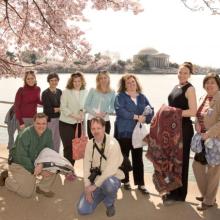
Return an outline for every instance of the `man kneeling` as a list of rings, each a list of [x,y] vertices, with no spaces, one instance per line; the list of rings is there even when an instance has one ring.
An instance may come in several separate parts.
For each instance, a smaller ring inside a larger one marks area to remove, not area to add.
[[[117,192],[121,184],[120,180],[124,178],[124,174],[119,168],[123,161],[123,157],[121,152],[120,147],[116,139],[111,137],[105,133],[105,121],[101,118],[93,118],[90,125],[91,127],[91,131],[95,139],[90,139],[88,143],[87,143],[84,160],[84,179],[85,191],[81,196],[80,200],[78,204],[78,212],[83,215],[90,214],[92,213],[100,202],[103,201],[107,209],[106,212],[107,216],[112,217],[115,213],[114,201],[117,195]]]
[[[9,190],[14,192],[23,197],[27,198],[32,196],[35,191],[35,186],[36,188],[36,192],[43,195],[47,197],[53,197],[54,193],[49,190],[54,181],[56,176],[56,174],[47,171],[43,171],[43,165],[41,164],[34,165],[35,160],[38,156],[42,149],[47,147],[52,148],[52,136],[51,132],[47,127],[47,116],[43,113],[37,113],[34,117],[34,122],[33,126],[26,128],[18,134],[16,141],[11,151],[11,155],[12,159],[11,164],[9,167],[9,176],[5,174],[5,185]],[[43,176],[38,186],[36,187],[36,176],[40,175]]]

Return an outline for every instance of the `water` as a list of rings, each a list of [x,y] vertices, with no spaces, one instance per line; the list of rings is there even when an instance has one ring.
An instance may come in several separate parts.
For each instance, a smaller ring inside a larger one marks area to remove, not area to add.
[[[171,90],[178,81],[177,79],[177,75],[154,75],[150,74],[148,75],[137,75],[143,89],[143,93],[147,96],[151,104],[155,109],[155,113],[163,103],[167,104],[167,97]],[[4,79],[0,79],[0,101],[14,101],[15,94],[18,88],[23,85],[23,79],[6,78],[8,79],[2,78]],[[204,77],[203,75],[192,75],[190,82],[195,86],[197,95],[197,100],[204,92],[202,85],[202,81]],[[47,74],[38,74],[37,77],[37,84],[41,87],[41,91],[45,90],[48,86],[47,79],[46,81]],[[96,74],[85,74],[87,85],[88,91],[90,88],[95,86],[95,80]],[[0,124],[4,124],[4,118],[6,113],[10,106],[6,104],[0,104]],[[65,87],[70,74],[60,74],[59,88],[63,90]],[[111,84],[113,89],[117,90],[118,86],[118,82],[121,76],[122,75],[116,74],[111,74]],[[7,133],[5,128],[0,128],[0,144],[7,144]],[[152,165],[146,159],[144,155],[145,171],[148,172],[152,172]],[[189,179],[194,181],[194,177],[192,173],[191,167],[190,165]],[[111,117],[111,121],[114,122],[114,117]],[[41,109],[37,110],[41,112]]]

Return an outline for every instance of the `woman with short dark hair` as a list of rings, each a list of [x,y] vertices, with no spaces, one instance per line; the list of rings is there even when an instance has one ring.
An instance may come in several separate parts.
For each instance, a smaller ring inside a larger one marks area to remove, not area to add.
[[[204,148],[208,140],[210,141],[217,140],[218,144],[214,144],[212,147],[212,151],[211,158],[215,155],[220,155],[220,150],[218,154],[218,152],[220,141],[220,79],[217,73],[208,73],[205,77],[203,81],[203,87],[206,91],[206,95],[203,96],[200,100],[200,105],[197,112],[196,117],[196,121],[195,128],[197,133],[201,134]],[[220,173],[220,161],[219,156],[212,159],[218,159],[215,164],[209,164],[212,160],[208,161],[207,158],[204,162],[200,160],[199,154],[196,153],[194,158],[193,165],[193,169],[194,173],[200,193],[201,193],[201,197],[197,197],[195,198],[202,203],[196,208],[200,211],[206,210],[214,205],[216,201],[216,197],[217,191],[219,187]],[[208,151],[204,149],[205,155],[205,159],[207,157]]]
[[[143,151],[143,147],[138,148],[134,148],[132,144],[132,134],[137,122],[144,123],[150,123],[154,113],[152,109],[152,112],[148,115],[144,117],[143,113],[146,107],[149,106],[152,108],[149,102],[145,95],[142,92],[142,90],[136,76],[132,74],[125,74],[120,80],[119,84],[118,95],[116,96],[115,103],[116,118],[115,125],[115,137],[119,142],[123,156],[129,157],[129,154],[131,150],[133,170],[134,184],[138,185],[138,189],[144,194],[150,194],[145,187],[144,178]],[[125,179],[121,181],[124,183],[124,189],[129,190],[131,189],[129,181],[129,174],[125,172]]]
[[[48,127],[52,130],[53,148],[55,151],[59,152],[60,146],[60,138],[59,127],[60,107],[60,100],[62,93],[63,92],[59,89],[57,87],[59,81],[59,77],[57,73],[51,73],[47,75],[47,80],[49,84],[49,88],[43,91],[42,96],[43,111],[48,117]]]

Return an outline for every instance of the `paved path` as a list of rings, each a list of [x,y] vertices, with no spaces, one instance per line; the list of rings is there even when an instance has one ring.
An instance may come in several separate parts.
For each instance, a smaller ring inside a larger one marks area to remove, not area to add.
[[[116,203],[116,215],[111,218],[106,217],[105,212],[105,208],[102,204],[96,209],[94,214],[87,216],[79,216],[76,211],[76,205],[80,195],[83,190],[82,175],[82,161],[78,161],[76,164],[76,172],[79,177],[76,181],[72,182],[65,181],[63,176],[59,175],[53,187],[53,190],[56,194],[54,198],[46,198],[40,195],[34,195],[34,197],[29,199],[23,199],[13,193],[8,191],[5,187],[0,187],[0,220],[85,220],[103,220],[107,219],[118,220],[203,220],[201,219],[210,220],[220,220],[220,208],[215,207],[200,213],[196,210],[196,206],[198,203],[194,197],[199,195],[195,182],[189,182],[189,191],[186,203],[178,203],[168,207],[163,206],[160,198],[155,190],[151,180],[151,174],[145,174],[147,186],[151,193],[151,195],[149,199],[134,189],[130,192],[125,191],[122,189],[119,190]],[[3,145],[0,145],[0,170],[7,166],[6,159],[7,155],[7,151]],[[220,189],[217,196],[217,202],[220,207]]]

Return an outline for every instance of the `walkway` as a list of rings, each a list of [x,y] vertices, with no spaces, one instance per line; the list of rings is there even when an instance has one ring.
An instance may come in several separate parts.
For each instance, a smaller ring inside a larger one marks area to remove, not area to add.
[[[105,209],[102,204],[96,209],[95,213],[89,216],[80,216],[77,214],[76,207],[77,201],[83,189],[82,176],[82,161],[76,162],[76,171],[79,178],[74,182],[65,181],[62,175],[58,177],[52,190],[57,193],[54,198],[46,198],[40,195],[36,195],[32,198],[26,199],[21,198],[13,193],[8,191],[5,187],[0,187],[0,220],[49,220],[103,220],[107,219],[118,220],[184,220],[220,220],[220,208],[215,207],[200,213],[196,210],[196,206],[198,203],[194,197],[199,195],[195,182],[189,182],[189,191],[186,203],[178,203],[168,207],[163,206],[160,198],[155,190],[151,180],[151,175],[146,173],[145,177],[147,186],[151,193],[149,200],[141,194],[135,189],[130,192],[124,191],[123,189],[119,190],[116,203],[116,215],[111,218],[106,217],[105,213]],[[7,166],[6,160],[7,156],[6,146],[0,145],[0,170]],[[217,196],[217,202],[220,207],[220,189]]]

